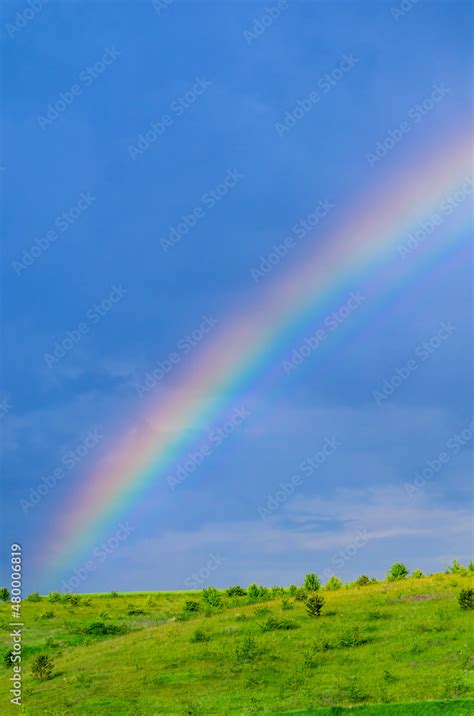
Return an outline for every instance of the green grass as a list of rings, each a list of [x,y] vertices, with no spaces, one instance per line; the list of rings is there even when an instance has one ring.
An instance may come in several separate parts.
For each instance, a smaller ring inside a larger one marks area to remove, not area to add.
[[[206,608],[198,592],[177,592],[87,596],[90,604],[51,603],[44,596],[40,602],[22,603],[23,633],[23,709],[9,704],[9,668],[1,664],[0,712],[31,716],[65,714],[197,716],[251,714],[345,714],[344,706],[369,716],[399,714],[474,714],[472,671],[472,612],[461,610],[457,602],[458,592],[472,581],[468,576],[442,574],[424,578],[323,592],[326,602],[321,617],[309,617],[303,603],[286,596],[287,608],[283,609],[281,598],[252,602],[246,597],[223,597],[221,608]],[[38,682],[31,675],[32,660],[39,653],[49,655],[55,664],[52,679]],[[10,645],[10,605],[3,603],[0,607],[0,632],[4,652]],[[118,628],[123,633],[100,635],[101,627],[89,627],[97,621]],[[182,609],[187,599],[200,602],[200,611],[185,613]]]

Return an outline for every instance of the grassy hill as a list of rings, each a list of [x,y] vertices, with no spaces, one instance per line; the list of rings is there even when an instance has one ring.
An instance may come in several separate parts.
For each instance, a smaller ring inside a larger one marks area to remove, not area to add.
[[[304,602],[286,593],[275,598],[219,595],[210,595],[210,601],[222,602],[213,606],[206,603],[199,592],[166,592],[145,594],[91,595],[51,602],[47,597],[22,603],[23,634],[23,708],[8,704],[11,667],[1,665],[0,713],[45,714],[192,715],[300,712],[324,714],[346,713],[339,706],[357,705],[367,716],[399,714],[474,714],[472,673],[472,611],[460,609],[457,598],[461,588],[473,585],[471,576],[440,574],[428,577],[320,592],[326,600],[320,617],[308,616]],[[31,667],[36,655],[47,654],[55,664],[50,678],[42,681],[32,678]],[[4,652],[10,647],[10,604],[0,605],[0,625]]]

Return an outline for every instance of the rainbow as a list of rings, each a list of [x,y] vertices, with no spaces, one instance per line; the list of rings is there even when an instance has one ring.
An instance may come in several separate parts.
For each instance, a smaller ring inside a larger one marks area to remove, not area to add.
[[[390,260],[402,261],[397,252],[398,243],[437,210],[445,199],[460,190],[472,174],[470,131],[456,133],[442,148],[426,150],[404,170],[400,170],[381,186],[373,187],[341,218],[334,223],[327,235],[322,237],[282,275],[265,285],[239,313],[231,318],[198,355],[181,381],[179,389],[158,400],[152,398],[132,423],[153,425],[156,429],[134,436],[130,430],[121,436],[87,476],[68,508],[61,512],[61,520],[47,537],[46,571],[52,578],[77,562],[123,514],[127,506],[136,502],[149,485],[164,476],[196,439],[196,427],[209,426],[253,380],[261,375],[305,327],[364,273]],[[458,230],[450,224],[446,243],[457,240]],[[462,209],[464,223],[471,217]]]

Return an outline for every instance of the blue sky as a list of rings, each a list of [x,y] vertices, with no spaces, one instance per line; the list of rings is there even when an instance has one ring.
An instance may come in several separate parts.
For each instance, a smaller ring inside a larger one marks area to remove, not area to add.
[[[380,185],[426,146],[444,143],[472,111],[472,9],[467,2],[394,2],[226,2],[46,3],[10,2],[3,7],[1,38],[3,61],[2,183],[3,187],[3,362],[0,382],[3,486],[2,551],[13,541],[24,545],[26,589],[57,587],[39,573],[41,538],[77,493],[98,457],[125,427],[138,433],[151,427],[134,422],[148,373],[155,371],[153,394],[157,399],[180,387],[180,378],[212,335],[259,287],[252,270],[320,205],[333,207],[260,282],[272,282],[319,240],[326,223],[343,214],[364,187]],[[71,564],[63,579],[75,591],[198,587],[234,583],[297,584],[308,570],[350,579],[363,572],[380,577],[395,559],[426,570],[440,570],[454,557],[468,561],[471,540],[469,523],[472,446],[470,371],[472,362],[471,320],[472,266],[465,250],[438,265],[334,345],[324,356],[315,355],[288,376],[282,370],[275,386],[252,394],[245,419],[196,471],[174,489],[161,479],[126,512],[104,540],[95,570],[70,583],[82,563]],[[374,395],[426,342],[437,346],[388,399],[378,403]],[[360,277],[351,288],[375,303],[387,277],[382,273]],[[367,158],[405,120],[412,129],[376,164]],[[286,114],[318,87],[322,96],[293,126],[282,129]],[[449,458],[415,485],[415,475],[445,451]],[[171,371],[156,379],[171,353],[179,355]]]

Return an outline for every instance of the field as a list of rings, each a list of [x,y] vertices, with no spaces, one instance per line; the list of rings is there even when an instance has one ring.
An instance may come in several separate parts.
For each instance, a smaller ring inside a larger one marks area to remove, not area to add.
[[[88,595],[53,601],[46,597],[22,603],[23,637],[22,670],[23,690],[22,707],[9,704],[9,679],[12,667],[3,662],[0,701],[0,713],[42,714],[173,715],[247,714],[254,713],[345,714],[345,706],[368,716],[459,714],[474,714],[472,663],[472,611],[460,609],[458,595],[462,587],[472,587],[472,577],[453,574],[436,575],[320,592],[326,601],[320,616],[309,616],[304,601],[286,593],[253,598],[210,593],[207,603],[200,592],[176,592]],[[47,654],[53,662],[52,674],[42,681],[32,676],[32,662],[38,654]],[[10,648],[10,603],[0,604],[0,624],[4,654]]]

